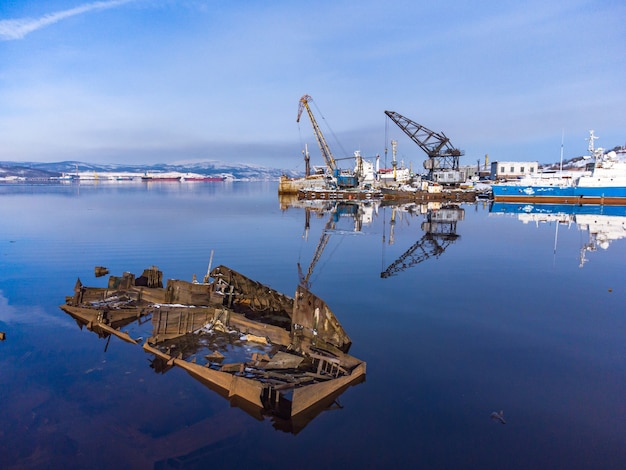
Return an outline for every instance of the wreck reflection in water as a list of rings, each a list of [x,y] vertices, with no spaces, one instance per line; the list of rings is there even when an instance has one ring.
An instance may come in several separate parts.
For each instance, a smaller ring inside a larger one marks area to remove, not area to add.
[[[291,298],[224,266],[218,266],[207,274],[203,283],[169,280],[163,289],[162,274],[156,267],[148,268],[138,277],[126,272],[122,277],[110,276],[107,288],[85,287],[78,279],[73,293],[61,308],[78,322],[108,341],[112,335],[136,345],[142,340],[133,338],[121,327],[150,318],[152,329],[142,348],[155,356],[150,365],[158,373],[165,373],[176,365],[257,419],[271,418],[275,428],[296,434],[320,413],[337,405],[337,398],[350,386],[365,380],[366,363],[347,354],[351,340],[326,304],[302,285],[298,286],[295,298]]]

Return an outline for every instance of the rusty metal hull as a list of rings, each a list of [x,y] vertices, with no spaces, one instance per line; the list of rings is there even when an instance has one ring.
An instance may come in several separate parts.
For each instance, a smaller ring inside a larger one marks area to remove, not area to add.
[[[298,194],[299,191],[303,190],[307,191],[328,189],[328,179],[323,175],[312,175],[307,177],[297,178],[290,178],[284,175],[279,179],[278,195]]]

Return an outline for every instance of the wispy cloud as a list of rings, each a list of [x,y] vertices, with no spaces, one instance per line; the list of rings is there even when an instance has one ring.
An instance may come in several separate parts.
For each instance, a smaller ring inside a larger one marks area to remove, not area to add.
[[[70,9],[48,14],[38,18],[28,18],[0,20],[0,40],[15,40],[24,38],[27,34],[49,25],[54,24],[64,19],[96,10],[101,10],[115,7],[124,4],[132,2],[137,0],[109,0],[107,1],[100,1],[89,3]]]

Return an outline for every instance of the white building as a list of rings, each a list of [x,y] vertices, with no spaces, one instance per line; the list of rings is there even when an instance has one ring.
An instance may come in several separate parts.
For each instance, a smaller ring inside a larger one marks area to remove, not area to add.
[[[539,167],[538,162],[515,162],[497,161],[491,163],[491,173],[490,175],[492,180],[512,179],[516,179],[520,177],[537,173]]]

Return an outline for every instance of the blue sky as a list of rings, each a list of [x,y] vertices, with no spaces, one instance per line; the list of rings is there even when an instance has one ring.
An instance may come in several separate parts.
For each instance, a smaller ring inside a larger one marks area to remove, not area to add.
[[[313,96],[312,109],[337,159],[358,150],[365,156],[384,155],[386,141],[398,140],[398,158],[419,167],[426,155],[383,115],[385,110],[393,110],[437,132],[443,131],[455,146],[466,151],[460,164],[475,164],[478,159],[553,162],[559,159],[563,134],[565,159],[585,153],[589,128],[599,136],[596,146],[626,145],[626,4],[622,1],[527,1],[489,0],[481,2],[441,0],[437,2],[361,0],[296,1],[104,0],[0,0],[0,161],[50,161],[73,160],[102,163],[159,163],[195,160],[217,160],[303,170],[301,150],[307,142],[314,164],[322,163],[307,116],[296,123],[298,101],[304,93]]]

